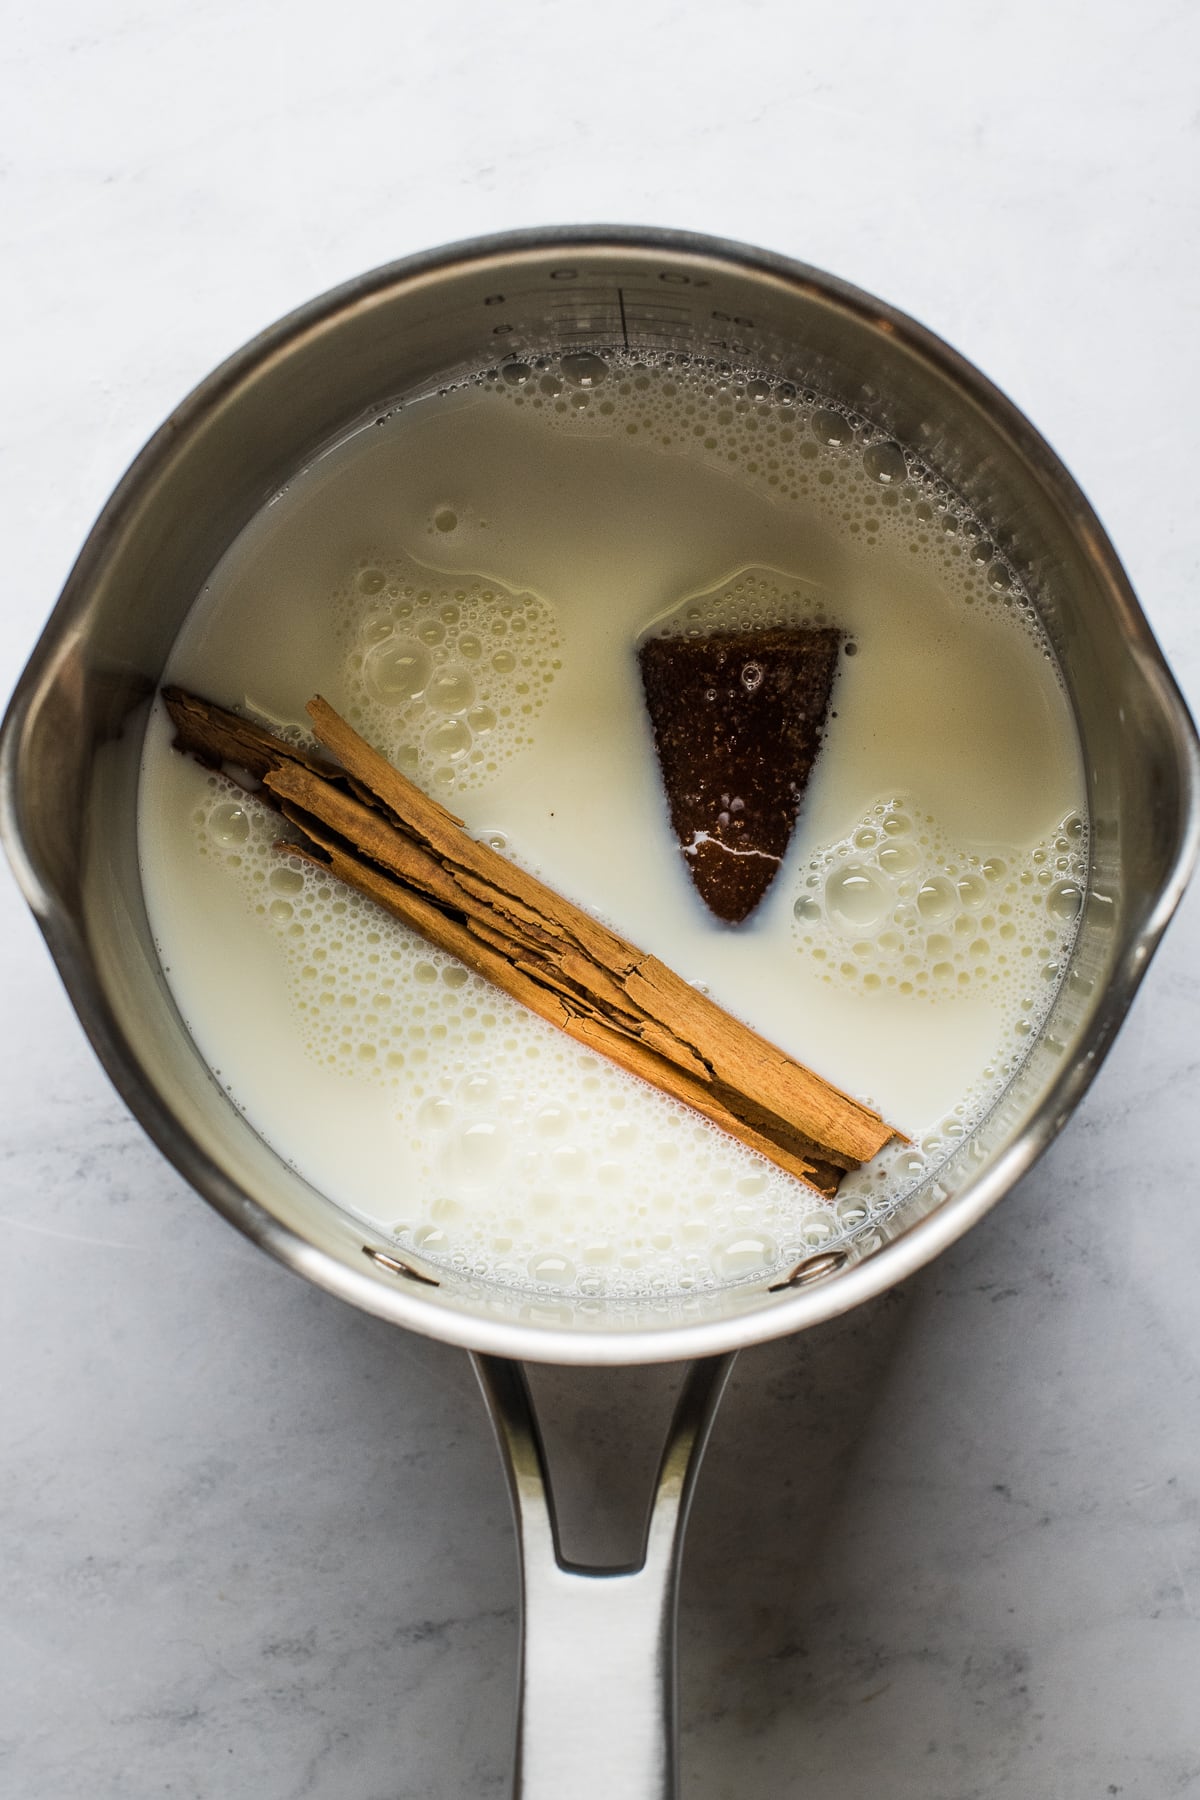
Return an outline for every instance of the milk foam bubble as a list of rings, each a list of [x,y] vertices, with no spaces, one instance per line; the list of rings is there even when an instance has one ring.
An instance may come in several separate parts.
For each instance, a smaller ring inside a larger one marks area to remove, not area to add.
[[[825,848],[811,859],[793,908],[799,949],[829,982],[948,1000],[976,986],[994,991],[1006,1013],[1006,1029],[1027,1037],[1044,1008],[1045,986],[1055,986],[1074,935],[1086,872],[1082,817],[1071,813],[1054,837],[1026,851],[967,851],[952,843],[932,819],[903,797],[880,803],[839,843]]]
[[[350,721],[396,766],[429,790],[447,794],[487,782],[504,761],[525,747],[560,663],[558,632],[548,603],[532,594],[515,592],[496,581],[449,577],[410,558],[392,557],[364,563],[332,597],[332,612],[343,648],[342,678]],[[444,507],[434,515],[433,528],[446,535],[458,529],[458,515]]]

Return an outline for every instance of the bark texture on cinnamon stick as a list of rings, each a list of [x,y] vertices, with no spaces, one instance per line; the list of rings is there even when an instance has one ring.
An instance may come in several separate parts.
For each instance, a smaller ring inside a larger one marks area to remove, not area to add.
[[[822,1080],[718,1007],[656,958],[640,950],[467,832],[460,821],[395,769],[319,696],[307,708],[324,755],[286,742],[249,720],[176,687],[163,696],[176,730],[175,747],[252,785],[297,829],[301,841],[283,846],[332,872],[576,1040],[682,1101],[779,1166],[828,1196],[834,1194],[844,1173],[870,1159],[898,1133],[876,1113]]]

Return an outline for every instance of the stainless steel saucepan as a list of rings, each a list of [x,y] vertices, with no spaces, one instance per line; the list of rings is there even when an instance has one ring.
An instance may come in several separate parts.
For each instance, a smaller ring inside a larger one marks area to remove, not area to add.
[[[17,690],[0,739],[0,822],[10,855],[86,1031],[122,1096],[163,1151],[213,1207],[280,1261],[365,1310],[474,1352],[508,1472],[520,1537],[525,1602],[515,1792],[525,1800],[662,1800],[675,1792],[673,1662],[677,1579],[683,1526],[702,1448],[734,1351],[825,1320],[870,1298],[926,1263],[998,1202],[1063,1126],[1108,1051],[1197,855],[1198,743],[1185,707],[1101,525],[1053,452],[1005,397],[944,343],[891,308],[810,268],[743,246],[668,232],[603,228],[526,232],[433,251],[367,275],[293,314],[228,361],[187,399],[145,448],[98,519]],[[538,1300],[429,1265],[369,1236],[265,1146],[212,1078],[178,1017],[154,952],[139,884],[134,802],[147,705],[189,607],[234,536],[313,454],[382,406],[519,352],[616,344],[684,352],[771,371],[833,394],[924,454],[984,517],[1005,522],[1007,552],[1038,597],[1078,721],[1086,765],[1092,846],[1087,896],[1071,967],[1044,1029],[999,1107],[889,1223],[778,1276],[663,1301]],[[536,1418],[520,1366],[522,1359],[581,1365],[692,1361],[658,1472],[639,1566],[601,1571],[569,1564],[560,1551]]]

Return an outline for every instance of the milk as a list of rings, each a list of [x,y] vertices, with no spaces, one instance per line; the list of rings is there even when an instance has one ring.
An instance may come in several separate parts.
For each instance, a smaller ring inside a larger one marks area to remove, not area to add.
[[[1087,849],[1082,764],[1070,710],[1036,613],[1005,559],[937,477],[858,418],[760,378],[578,355],[510,364],[372,423],[305,471],[245,530],[198,599],[171,656],[168,678],[299,736],[307,697],[318,691],[479,834],[660,958],[818,1072],[877,1107],[913,1140],[850,1178],[830,1205],[682,1108],[590,1055],[356,896],[277,849],[279,818],[171,750],[162,717],[148,731],[139,805],[146,905],[170,986],[198,1046],[262,1136],[333,1201],[425,1256],[510,1284],[596,1294],[685,1290],[755,1276],[845,1237],[898,1204],[1002,1093],[1056,992],[1075,928]],[[836,624],[846,635],[826,739],[780,874],[752,919],[731,929],[704,911],[671,834],[638,677],[635,648],[642,634],[807,622]]]

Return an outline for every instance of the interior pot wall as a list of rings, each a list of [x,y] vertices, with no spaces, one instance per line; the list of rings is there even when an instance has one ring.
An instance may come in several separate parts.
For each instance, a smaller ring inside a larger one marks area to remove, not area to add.
[[[960,1201],[1005,1157],[1016,1173],[1033,1152],[1012,1154],[1032,1120],[1077,1090],[1080,1044],[1096,1052],[1109,1026],[1095,1027],[1114,962],[1144,923],[1179,841],[1179,763],[1159,701],[1155,660],[1129,648],[1134,604],[1090,533],[1090,515],[1029,429],[944,349],[870,299],[752,252],[736,263],[682,242],[585,245],[566,236],[548,244],[433,257],[367,278],[277,327],[212,377],[163,429],[112,501],[65,592],[56,637],[41,673],[45,703],[31,715],[27,753],[55,771],[53,805],[41,789],[27,795],[22,825],[45,884],[84,918],[82,958],[99,972],[99,990],[80,978],[72,994],[129,1102],[184,1172],[234,1221],[325,1284],[413,1326],[474,1341],[473,1318],[611,1333],[726,1320],[784,1305],[794,1323],[796,1295],[768,1296],[763,1282],[651,1305],[545,1300],[477,1286],[435,1270],[437,1288],[385,1271],[363,1257],[363,1233],[266,1151],[202,1066],[176,1015],[149,938],[137,874],[134,822],[138,751],[145,708],[186,611],[210,570],[248,519],[321,448],[388,403],[548,341],[643,345],[749,364],[834,393],[928,456],[981,513],[1005,521],[1004,547],[1041,597],[1083,737],[1095,838],[1094,875],[1074,968],[1024,1076],[993,1120],[883,1237],[902,1235],[920,1216]],[[879,1234],[859,1246],[860,1257],[880,1250]]]

